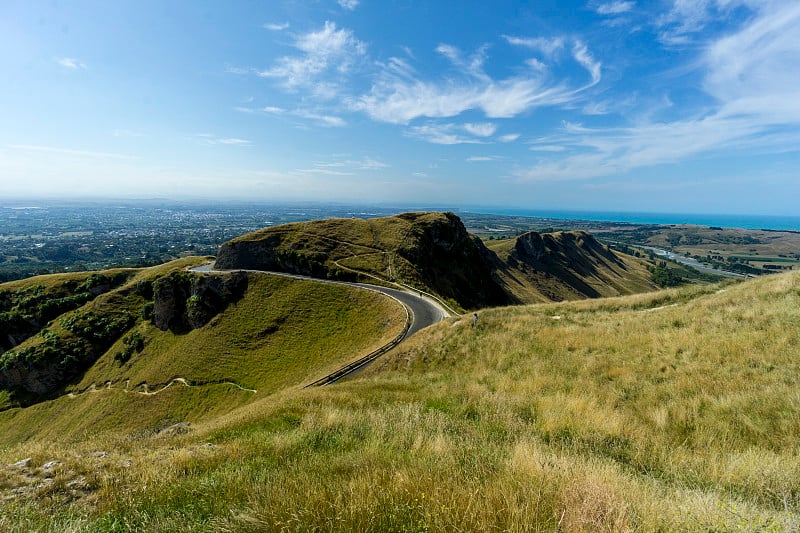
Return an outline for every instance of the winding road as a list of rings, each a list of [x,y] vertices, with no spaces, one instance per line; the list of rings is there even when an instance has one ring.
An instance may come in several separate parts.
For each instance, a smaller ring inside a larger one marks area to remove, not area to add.
[[[248,269],[222,270],[214,269],[213,263],[192,268],[191,271],[206,273],[222,273],[236,271],[242,271],[266,274],[313,282],[343,285],[379,292],[401,303],[407,309],[410,322],[409,326],[401,338],[395,340],[369,355],[355,361],[313,383],[322,385],[332,383],[345,376],[362,368],[381,355],[418,331],[436,323],[451,315],[449,311],[432,298],[428,297],[417,291],[394,289],[371,284],[335,281],[279,272]]]

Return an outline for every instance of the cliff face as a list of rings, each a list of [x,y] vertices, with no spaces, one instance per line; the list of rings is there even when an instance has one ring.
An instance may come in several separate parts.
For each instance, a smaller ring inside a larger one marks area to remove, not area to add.
[[[0,357],[0,389],[16,391],[22,404],[38,400],[64,386],[94,363],[134,326],[144,313],[144,308],[151,304],[153,325],[161,329],[181,333],[201,327],[231,303],[239,299],[247,289],[247,274],[240,272],[223,275],[205,275],[182,271],[175,271],[152,282],[152,288],[139,287],[135,290],[121,289],[103,297],[101,302],[94,302],[61,319],[57,330],[46,329],[39,333],[36,342],[9,351]]]
[[[496,259],[494,253],[487,249],[479,238],[469,234],[460,219],[454,213],[445,213],[441,216],[423,224],[416,224],[411,238],[406,245],[399,248],[397,253],[416,266],[420,277],[430,287],[442,296],[453,299],[466,309],[488,306],[504,305],[512,303],[492,273]],[[412,218],[413,214],[398,216]]]
[[[492,274],[494,256],[477,237],[470,235],[459,218],[454,213],[405,213],[398,216],[367,220],[341,219],[278,226],[247,235],[224,244],[220,247],[215,266],[224,269],[251,269],[283,272],[348,281],[356,280],[361,275],[412,282],[416,287],[420,285],[446,298],[451,298],[465,308],[507,304],[511,302]],[[374,260],[373,264],[355,262],[357,268],[342,266],[355,258]],[[391,268],[389,257],[402,265],[402,275]]]
[[[512,252],[512,257],[529,265],[545,269],[554,267],[571,269],[582,275],[590,275],[596,271],[598,262],[622,265],[614,253],[601,244],[590,234],[584,231],[566,232],[542,234],[535,232],[529,232],[518,237]]]
[[[634,292],[634,287],[647,286],[648,282],[641,274],[629,271],[628,267],[610,250],[599,242],[589,233],[581,231],[542,234],[531,232],[519,236],[507,258],[508,266],[517,271],[547,299],[556,300],[620,295]]]
[[[214,316],[223,310],[230,303],[240,299],[247,287],[247,275],[243,272],[236,272],[223,276],[208,276],[185,272],[175,272],[156,281],[153,288],[153,325],[164,331],[183,332],[202,327]]]

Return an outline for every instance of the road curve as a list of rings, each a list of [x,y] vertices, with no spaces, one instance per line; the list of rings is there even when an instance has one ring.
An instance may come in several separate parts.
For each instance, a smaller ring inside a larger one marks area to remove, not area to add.
[[[371,284],[346,282],[322,279],[299,275],[279,272],[248,269],[224,270],[213,269],[213,263],[189,269],[194,272],[211,273],[224,273],[239,270],[250,272],[261,273],[302,280],[350,286],[382,293],[400,302],[408,310],[411,323],[404,336],[399,340],[398,344],[418,331],[436,323],[450,315],[438,302],[417,292],[399,290]],[[325,384],[334,382],[344,376],[344,374],[333,379],[326,381]],[[364,365],[368,364],[371,360],[364,362]]]

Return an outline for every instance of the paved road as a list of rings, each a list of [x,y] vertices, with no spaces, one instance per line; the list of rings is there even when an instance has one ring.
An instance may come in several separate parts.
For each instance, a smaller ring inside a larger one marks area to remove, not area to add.
[[[412,324],[406,335],[407,338],[417,331],[442,320],[447,316],[444,310],[437,303],[413,293],[384,287],[366,284],[353,284],[351,285],[378,291],[393,297],[405,304],[412,314]]]
[[[404,338],[407,338],[417,331],[443,320],[448,314],[438,303],[428,298],[420,296],[416,293],[369,284],[344,282],[328,280],[278,272],[254,270],[246,270],[254,272],[263,273],[303,280],[352,286],[380,292],[398,300],[407,307],[411,316],[411,325]],[[227,272],[224,270],[215,270],[211,264],[190,269],[197,272]]]

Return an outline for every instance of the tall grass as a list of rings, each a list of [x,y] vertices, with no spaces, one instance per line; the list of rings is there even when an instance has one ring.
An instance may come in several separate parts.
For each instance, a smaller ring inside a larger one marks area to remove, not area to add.
[[[17,499],[0,512],[0,530],[132,531],[137,530],[188,531],[795,531],[800,525],[800,456],[796,437],[800,432],[797,349],[800,343],[800,276],[794,273],[733,285],[686,289],[609,300],[484,311],[476,328],[466,319],[453,319],[419,334],[377,367],[346,383],[315,390],[287,390],[244,405],[231,414],[199,423],[189,434],[84,442],[69,451],[57,445],[37,444],[34,462],[59,458],[72,471],[89,471],[96,446],[115,447],[97,471],[94,490],[69,505],[58,501],[57,495]],[[9,462],[20,457],[24,446],[1,451],[0,458]]]

